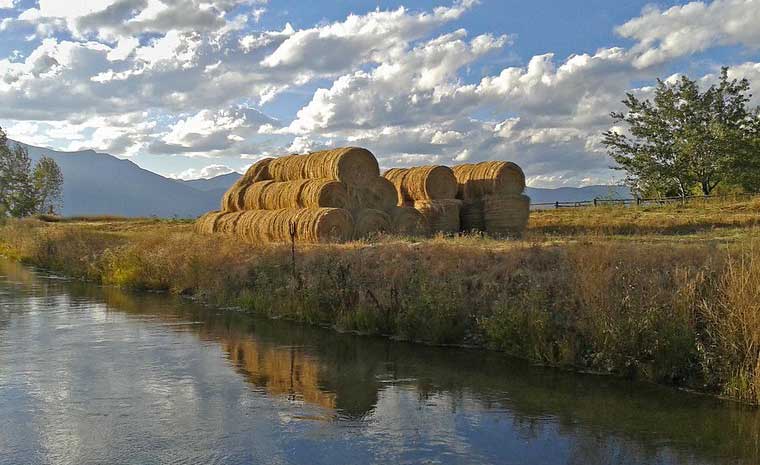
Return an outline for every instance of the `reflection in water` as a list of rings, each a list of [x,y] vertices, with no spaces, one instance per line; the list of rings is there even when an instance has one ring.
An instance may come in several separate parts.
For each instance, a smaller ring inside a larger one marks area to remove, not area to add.
[[[389,463],[682,464],[760,463],[760,416],[754,409],[654,386],[533,368],[494,353],[423,347],[373,338],[363,338],[204,308],[162,295],[140,295],[39,276],[19,266],[0,261],[0,359],[0,419],[0,463]]]
[[[247,375],[253,384],[265,388],[269,395],[280,396],[285,395],[292,401],[302,400],[329,409],[335,409],[335,394],[323,391],[319,386],[318,378],[319,374],[319,368],[317,362],[304,354],[299,348],[293,347],[284,349],[280,348],[263,346],[252,339],[234,339],[230,340],[222,339],[222,346],[229,355],[230,359]]]

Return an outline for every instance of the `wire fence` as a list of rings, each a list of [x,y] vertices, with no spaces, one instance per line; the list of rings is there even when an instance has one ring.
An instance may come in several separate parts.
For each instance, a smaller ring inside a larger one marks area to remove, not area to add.
[[[596,198],[591,200],[575,201],[531,203],[531,208],[540,209],[551,209],[574,208],[606,206],[640,206],[663,205],[678,203],[684,204],[698,202],[706,202],[718,200],[734,200],[749,199],[759,195],[759,193],[739,193],[735,194],[702,196],[684,196],[652,198],[644,198],[608,199]]]

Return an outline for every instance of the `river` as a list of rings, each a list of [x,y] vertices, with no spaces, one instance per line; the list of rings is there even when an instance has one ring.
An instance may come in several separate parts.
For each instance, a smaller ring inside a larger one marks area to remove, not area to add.
[[[212,309],[166,295],[130,293],[69,280],[0,259],[0,464],[395,464],[430,463],[453,464],[760,464],[760,414],[755,408],[659,386],[533,367],[497,353],[449,348],[433,348],[250,317],[237,311]]]

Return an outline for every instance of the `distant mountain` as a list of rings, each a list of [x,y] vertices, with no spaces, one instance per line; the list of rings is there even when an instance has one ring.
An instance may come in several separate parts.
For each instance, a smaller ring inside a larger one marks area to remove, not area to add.
[[[67,216],[108,214],[135,217],[155,216],[160,217],[178,217],[189,218],[196,217],[207,211],[217,209],[222,195],[241,175],[235,172],[208,179],[199,179],[186,181],[170,179],[141,168],[130,161],[117,158],[111,155],[90,150],[77,152],[62,152],[15,142],[28,148],[31,159],[35,161],[44,156],[52,157],[61,167],[64,178],[62,214]],[[526,193],[534,203],[592,200],[596,198],[631,198],[630,190],[622,186],[589,186],[580,188],[566,187],[554,189],[536,188],[527,188]]]
[[[233,172],[207,179],[180,180],[181,183],[202,191],[212,191],[221,189],[225,191],[236,181],[240,178],[241,174],[236,172]]]
[[[528,187],[525,192],[531,199],[531,203],[535,204],[539,203],[556,202],[571,202],[591,200],[595,198],[604,199],[616,199],[631,198],[632,196],[630,189],[624,186],[600,185],[595,185],[577,188],[575,187],[565,187],[552,189],[544,188],[534,188]]]
[[[195,217],[209,210],[218,209],[219,199],[218,195],[196,189],[190,185],[167,178],[141,168],[132,162],[90,150],[77,152],[61,152],[20,143],[27,148],[31,158],[35,161],[45,155],[53,159],[60,165],[64,178],[62,214],[66,216],[108,214],[134,217],[141,216],[175,217]]]

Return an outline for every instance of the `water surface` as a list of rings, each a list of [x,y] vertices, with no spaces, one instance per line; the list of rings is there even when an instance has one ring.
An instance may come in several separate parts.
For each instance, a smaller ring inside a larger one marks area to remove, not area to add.
[[[0,464],[368,464],[372,463],[513,464],[760,464],[760,415],[756,410],[728,402],[651,385],[530,367],[495,353],[425,347],[252,318],[238,312],[213,310],[164,295],[136,294],[74,282],[0,260]]]

